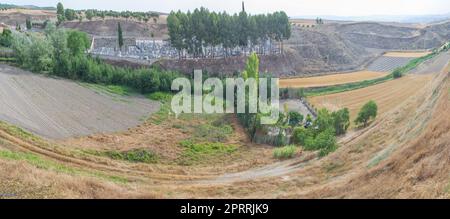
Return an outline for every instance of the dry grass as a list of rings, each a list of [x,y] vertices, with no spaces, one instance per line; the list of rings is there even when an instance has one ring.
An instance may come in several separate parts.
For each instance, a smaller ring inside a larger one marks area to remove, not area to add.
[[[425,56],[431,54],[431,52],[398,52],[392,51],[394,52],[388,52],[383,55],[383,56],[390,57],[398,57],[413,58],[417,58]]]
[[[56,15],[55,11],[40,10],[22,9],[7,9],[9,10],[0,11],[0,14],[9,14],[18,13],[26,15],[37,16],[48,15],[52,16],[56,16]]]
[[[279,83],[281,88],[291,87],[295,88],[306,87],[304,88],[313,87],[321,87],[340,84],[344,84],[354,82],[379,78],[386,76],[388,73],[381,72],[365,71],[358,71],[356,72],[347,73],[343,73],[328,75],[302,78],[298,78],[280,79]]]
[[[351,119],[355,119],[358,112],[364,104],[373,99],[378,104],[378,115],[382,114],[397,106],[409,97],[414,95],[419,90],[425,87],[432,77],[431,75],[415,76],[417,75],[410,75],[405,77],[380,84],[356,90],[328,95],[313,97],[309,99],[310,103],[319,109],[322,108],[327,108],[331,110],[334,110],[346,107],[350,110]]]

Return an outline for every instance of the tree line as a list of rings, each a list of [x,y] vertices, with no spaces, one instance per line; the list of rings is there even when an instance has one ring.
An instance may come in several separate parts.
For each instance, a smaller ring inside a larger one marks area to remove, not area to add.
[[[206,50],[212,51],[219,45],[223,47],[226,51],[225,56],[229,56],[232,49],[239,48],[244,52],[248,48],[265,43],[268,39],[279,42],[282,49],[282,41],[291,38],[291,26],[288,17],[285,12],[277,12],[269,14],[249,15],[244,11],[230,15],[225,12],[218,13],[212,12],[202,7],[191,12],[184,13],[180,11],[176,12],[172,11],[169,15],[167,19],[170,41],[171,45],[179,51],[180,59],[186,51],[186,53],[194,55],[194,57],[205,57]],[[271,51],[265,51],[261,49],[263,51],[254,51],[261,54],[265,54]]]
[[[160,14],[156,12],[143,12],[121,11],[121,12],[109,10],[102,10],[92,9],[84,10],[64,9],[63,3],[57,3],[57,11],[58,23],[62,23],[64,21],[80,20],[81,21],[85,18],[91,20],[96,17],[104,19],[105,17],[122,18],[127,18],[125,19],[133,18],[139,20],[137,21],[142,21],[147,22],[152,19],[156,24],[158,17],[159,19]]]
[[[158,91],[163,91],[170,92],[172,80],[181,76],[175,72],[163,71],[156,68],[150,68],[134,69],[118,67],[107,64],[97,58],[92,57],[86,53],[91,43],[89,36],[83,32],[58,28],[54,24],[49,23],[46,28],[44,34],[38,33],[13,33],[10,39],[11,34],[0,37],[3,39],[7,38],[5,45],[9,45],[13,51],[15,59],[18,65],[34,72],[43,72],[48,74],[80,81],[110,85],[123,85],[134,89],[142,93],[148,93]]]

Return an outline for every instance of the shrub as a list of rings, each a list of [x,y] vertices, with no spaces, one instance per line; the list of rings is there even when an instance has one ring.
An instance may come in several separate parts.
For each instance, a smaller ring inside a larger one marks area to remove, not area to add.
[[[286,159],[294,157],[298,150],[298,148],[294,145],[289,145],[287,146],[286,146],[274,149],[273,153],[273,157],[279,159]]]
[[[293,134],[293,142],[300,145],[304,145],[306,140],[308,136],[311,136],[310,130],[303,127],[298,127],[294,129]]]
[[[304,146],[306,150],[325,150],[336,147],[336,139],[334,133],[334,129],[331,128],[321,132],[314,137],[309,135],[305,141],[305,145]]]
[[[398,68],[394,70],[392,74],[395,79],[399,78],[403,76],[401,69]]]
[[[289,117],[289,125],[293,127],[297,126],[298,125],[302,122],[303,122],[304,116],[301,114],[297,112],[290,112],[288,113]]]
[[[377,115],[377,111],[378,109],[377,105],[374,101],[370,101],[364,105],[361,109],[355,121],[355,124],[358,125],[363,125],[363,127],[367,127],[369,121],[375,119]]]

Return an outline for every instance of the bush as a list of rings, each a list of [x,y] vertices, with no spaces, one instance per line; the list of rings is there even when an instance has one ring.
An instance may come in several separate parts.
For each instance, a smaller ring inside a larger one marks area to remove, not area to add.
[[[294,129],[292,139],[293,137],[293,142],[300,145],[305,145],[305,140],[306,142],[307,137],[313,135],[310,132],[310,130],[303,127],[298,127]]]
[[[12,43],[13,39],[11,30],[7,29],[4,29],[2,34],[0,36],[0,45],[6,47],[10,47]]]
[[[301,114],[297,112],[290,112],[288,113],[289,119],[289,125],[293,127],[297,126],[298,125],[303,122],[304,116]]]
[[[394,70],[392,74],[394,79],[395,79],[399,78],[403,76],[401,69],[398,68]]]
[[[334,133],[334,129],[330,128],[320,133],[315,137],[309,136],[305,141],[305,146],[304,146],[306,150],[316,150],[327,151],[336,148],[336,144],[337,142]]]
[[[289,145],[287,146],[286,146],[274,149],[273,153],[273,157],[279,159],[286,159],[294,157],[298,150],[298,148],[294,145]]]
[[[364,105],[361,109],[355,121],[355,124],[358,125],[363,125],[363,127],[367,127],[369,121],[375,119],[377,115],[377,111],[378,109],[377,105],[374,101],[370,101]]]

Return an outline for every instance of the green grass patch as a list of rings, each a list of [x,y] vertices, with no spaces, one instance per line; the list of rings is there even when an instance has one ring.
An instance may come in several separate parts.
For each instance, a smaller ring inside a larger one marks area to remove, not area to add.
[[[149,99],[157,101],[160,101],[164,103],[168,103],[170,102],[172,97],[173,97],[173,94],[166,92],[155,92],[148,95],[147,96]]]
[[[193,138],[198,139],[205,141],[218,142],[225,142],[228,138],[233,132],[233,129],[231,125],[223,123],[217,123],[213,122],[212,124],[203,124],[196,126],[193,134]]]
[[[125,178],[117,176],[107,175],[101,172],[90,172],[76,168],[73,168],[57,162],[41,158],[40,156],[31,153],[23,152],[15,152],[7,150],[0,150],[0,158],[2,159],[18,161],[24,161],[40,169],[48,170],[71,175],[83,175],[101,178],[109,180],[113,182],[120,183],[126,183],[129,181]]]
[[[41,139],[33,134],[24,130],[21,128],[7,124],[7,123],[0,121],[0,128],[1,128],[8,133],[16,137],[18,137],[24,140],[29,140],[35,142],[40,141]]]
[[[190,165],[195,163],[200,162],[213,158],[218,158],[221,156],[229,155],[237,150],[237,146],[233,145],[228,145],[223,143],[215,142],[195,143],[191,140],[186,140],[179,143],[184,149],[180,159],[179,163],[183,165]]]
[[[16,62],[16,58],[10,57],[0,57],[0,62],[9,62],[7,63],[12,62]]]
[[[294,145],[290,145],[286,146],[274,149],[273,153],[273,157],[277,159],[286,159],[293,158],[297,152],[298,150],[298,148]]]
[[[135,163],[144,163],[153,164],[158,162],[158,156],[153,152],[147,149],[133,149],[135,150],[126,151],[120,152],[122,151],[109,150],[111,151],[93,151],[89,150],[85,151],[86,153],[98,156],[102,156],[110,158],[116,160],[121,160],[130,162]]]

